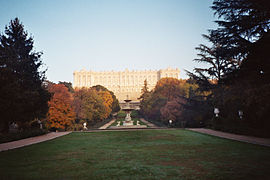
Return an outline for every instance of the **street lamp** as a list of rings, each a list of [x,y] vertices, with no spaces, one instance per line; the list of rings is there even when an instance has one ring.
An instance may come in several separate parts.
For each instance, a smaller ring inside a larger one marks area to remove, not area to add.
[[[220,112],[218,108],[214,108],[214,113],[216,116],[217,117],[218,117]]]
[[[171,127],[173,121],[171,120],[169,120],[169,123]]]
[[[243,111],[242,110],[238,110],[238,114],[241,120],[243,117]]]
[[[43,129],[42,124],[42,122],[38,119],[37,121],[40,126],[40,129]]]
[[[87,126],[86,128],[87,124],[85,121],[83,124],[83,129],[86,130],[87,130]]]

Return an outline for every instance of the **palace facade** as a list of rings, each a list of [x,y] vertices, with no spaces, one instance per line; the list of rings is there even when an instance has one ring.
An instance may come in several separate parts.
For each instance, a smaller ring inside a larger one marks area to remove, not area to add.
[[[148,70],[140,71],[134,70],[130,71],[127,69],[124,71],[105,71],[101,72],[81,70],[82,71],[74,71],[73,76],[73,88],[91,87],[97,85],[101,85],[105,87],[111,91],[115,94],[119,101],[121,101],[127,98],[127,94],[130,99],[135,100],[141,95],[141,90],[144,85],[144,80],[147,80],[149,90],[152,90],[155,86],[158,80],[162,78],[167,77],[179,78],[180,71],[177,67],[176,69],[170,68],[165,69],[155,70]]]

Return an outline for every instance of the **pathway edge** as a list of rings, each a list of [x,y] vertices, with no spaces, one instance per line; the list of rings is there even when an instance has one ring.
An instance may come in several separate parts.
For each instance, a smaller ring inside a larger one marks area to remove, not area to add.
[[[66,135],[71,133],[71,131],[67,132],[51,132],[44,135],[33,137],[23,139],[15,141],[4,143],[0,144],[0,152],[9,150],[23,147],[28,146],[30,145],[39,143],[50,140]]]
[[[266,138],[262,138],[250,136],[241,135],[235,134],[219,131],[214,130],[210,129],[202,128],[187,128],[187,130],[188,130],[201,133],[204,134],[206,134],[222,138],[233,140],[237,141],[242,142],[253,144],[270,147],[270,139]]]

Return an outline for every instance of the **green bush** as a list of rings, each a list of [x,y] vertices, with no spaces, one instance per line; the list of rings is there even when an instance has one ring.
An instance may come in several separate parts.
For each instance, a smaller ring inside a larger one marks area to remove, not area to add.
[[[140,116],[138,111],[137,110],[133,110],[131,113],[131,117],[134,118],[139,118]]]
[[[125,118],[126,114],[125,112],[121,110],[121,111],[118,112],[117,117],[118,118]]]

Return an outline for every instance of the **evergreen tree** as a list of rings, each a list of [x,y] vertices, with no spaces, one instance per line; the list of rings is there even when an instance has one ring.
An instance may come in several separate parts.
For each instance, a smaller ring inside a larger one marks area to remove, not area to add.
[[[220,116],[224,119],[219,121],[219,128],[225,130],[229,130],[256,135],[270,136],[268,132],[270,124],[267,120],[270,111],[269,107],[270,91],[270,74],[269,51],[268,53],[270,38],[270,4],[268,0],[214,0],[212,8],[219,19],[216,23],[220,26],[214,30],[210,30],[209,40],[213,45],[214,49],[203,46],[196,48],[201,51],[205,49],[209,56],[206,57],[200,56],[199,62],[210,62],[210,68],[202,69],[196,68],[197,75],[188,72],[191,77],[196,80],[201,89],[209,89],[214,96],[210,98],[211,104],[218,105],[221,109]],[[210,84],[208,78],[212,76],[217,80],[217,84]],[[238,110],[243,110],[245,115],[243,119],[239,120]],[[221,74],[218,73],[219,69],[214,66],[214,64],[219,65],[223,60]],[[208,58],[211,58],[213,49],[215,59],[219,61],[208,61]],[[215,67],[213,72],[211,67]]]
[[[193,60],[199,63],[204,63],[210,66],[203,68],[194,68],[194,73],[187,71],[187,74],[193,79],[194,79],[199,86],[199,90],[203,91],[207,91],[212,90],[218,85],[223,82],[221,80],[229,74],[238,68],[239,66],[238,62],[236,61],[232,58],[226,56],[226,52],[225,49],[218,44],[215,44],[215,43],[211,37],[206,35],[203,35],[203,37],[213,44],[211,48],[205,45],[201,44],[198,47],[194,48],[200,52],[197,55],[199,58]]]
[[[245,59],[253,45],[253,43],[262,38],[265,34],[269,32],[270,26],[270,4],[268,0],[214,0],[212,8],[219,19],[216,23],[220,27],[214,30],[210,30],[210,34],[211,38],[216,42],[214,43],[219,43],[222,47],[226,49],[226,55],[232,57],[241,61]]]
[[[5,29],[5,33],[0,36],[0,112],[1,123],[4,124],[4,130],[8,130],[8,123],[13,122],[24,124],[24,122],[31,121],[36,118],[44,118],[48,110],[48,105],[47,103],[50,97],[48,91],[43,88],[43,83],[45,79],[45,71],[39,71],[39,69],[42,65],[41,57],[42,53],[33,51],[33,38],[28,36],[28,34],[24,29],[23,24],[15,17]]]
[[[142,91],[142,94],[147,93],[149,92],[148,83],[147,85],[147,80],[145,78],[144,83],[144,85],[141,91]]]

